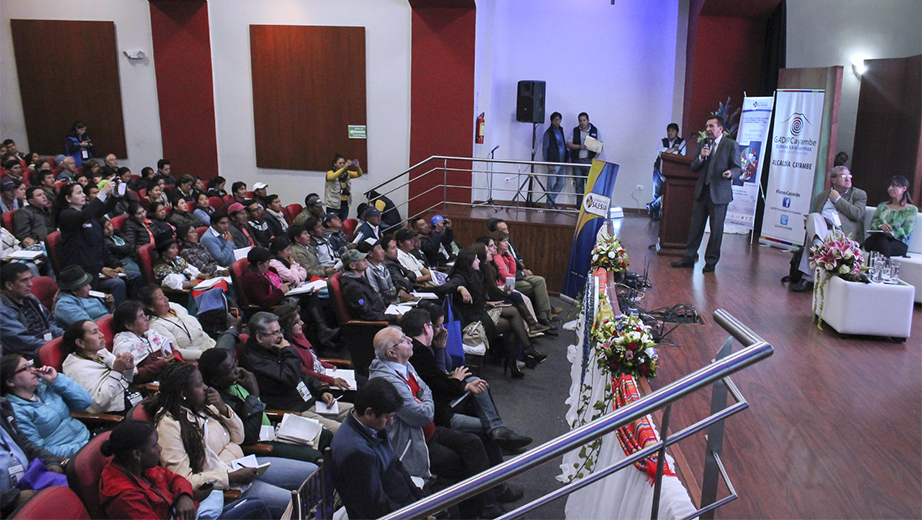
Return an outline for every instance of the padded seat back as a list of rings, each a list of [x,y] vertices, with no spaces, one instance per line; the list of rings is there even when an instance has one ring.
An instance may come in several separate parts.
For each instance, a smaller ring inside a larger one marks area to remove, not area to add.
[[[58,249],[61,238],[61,231],[55,231],[48,234],[46,240],[46,249],[54,271],[56,275],[59,275],[61,270],[61,261]]]
[[[55,295],[57,294],[58,288],[55,281],[50,277],[46,276],[32,277],[32,287],[31,292],[44,306],[50,310],[52,310]]]
[[[100,506],[98,496],[100,479],[102,470],[112,457],[106,457],[100,452],[100,447],[109,437],[111,432],[107,431],[94,437],[81,449],[77,453],[66,467],[66,472],[69,486],[80,498],[92,518],[106,518]],[[55,515],[48,518],[57,518]]]

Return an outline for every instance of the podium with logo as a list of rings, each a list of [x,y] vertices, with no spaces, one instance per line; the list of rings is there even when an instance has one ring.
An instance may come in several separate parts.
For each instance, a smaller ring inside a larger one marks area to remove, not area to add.
[[[657,248],[658,254],[683,255],[687,244],[689,228],[695,199],[695,185],[699,176],[689,168],[694,156],[679,155],[664,152],[659,155],[662,161],[662,173],[665,179],[663,188],[662,203],[662,215]]]

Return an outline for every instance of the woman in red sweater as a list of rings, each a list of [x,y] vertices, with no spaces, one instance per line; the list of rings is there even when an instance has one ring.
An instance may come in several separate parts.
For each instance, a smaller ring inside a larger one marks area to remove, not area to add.
[[[264,310],[268,310],[272,307],[278,305],[290,288],[288,284],[283,283],[277,272],[268,265],[273,256],[269,251],[263,248],[256,247],[250,250],[247,255],[249,266],[248,270],[244,273],[240,282],[243,290],[251,304],[255,305]]]

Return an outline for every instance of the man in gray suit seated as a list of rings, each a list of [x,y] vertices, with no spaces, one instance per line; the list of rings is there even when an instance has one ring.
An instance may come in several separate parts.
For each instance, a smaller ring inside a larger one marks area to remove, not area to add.
[[[818,194],[812,201],[810,212],[805,219],[806,236],[804,249],[798,269],[802,274],[802,278],[791,286],[792,292],[803,292],[812,288],[814,272],[809,267],[810,254],[809,249],[812,245],[819,244],[833,230],[839,230],[860,244],[864,242],[864,218],[867,201],[867,192],[852,186],[852,175],[846,166],[835,166],[830,173],[830,188]]]

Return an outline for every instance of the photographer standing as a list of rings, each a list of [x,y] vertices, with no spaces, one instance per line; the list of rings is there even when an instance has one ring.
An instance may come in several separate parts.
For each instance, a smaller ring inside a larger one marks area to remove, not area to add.
[[[332,163],[332,169],[327,172],[324,202],[327,213],[337,213],[343,221],[348,218],[349,206],[351,202],[351,179],[360,177],[364,174],[357,158],[347,161],[341,154],[335,154]]]
[[[65,143],[65,155],[73,157],[75,162],[75,167],[81,167],[83,162],[90,159],[92,156],[93,145],[90,138],[86,132],[87,124],[81,120],[76,120],[73,125],[71,131],[67,137]]]

